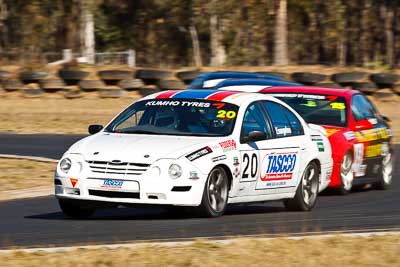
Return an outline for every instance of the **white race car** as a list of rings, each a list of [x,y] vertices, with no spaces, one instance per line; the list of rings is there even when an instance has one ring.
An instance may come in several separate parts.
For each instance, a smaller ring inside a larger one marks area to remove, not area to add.
[[[228,91],[202,90],[186,90],[182,91],[166,91],[148,96],[126,108],[105,127],[91,124],[89,131],[92,135],[77,142],[65,153],[59,162],[55,175],[55,194],[65,215],[72,217],[86,217],[92,215],[96,208],[112,205],[152,204],[157,205],[191,206],[203,216],[214,217],[222,215],[228,204],[278,200],[283,200],[287,209],[307,211],[313,209],[318,193],[327,187],[332,168],[331,147],[322,127],[307,124],[292,108],[276,98],[266,95]]]

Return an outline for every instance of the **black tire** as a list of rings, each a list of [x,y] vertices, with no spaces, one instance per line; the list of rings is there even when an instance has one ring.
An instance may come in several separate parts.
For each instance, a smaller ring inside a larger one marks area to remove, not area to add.
[[[178,80],[159,80],[157,83],[158,88],[159,88],[162,90],[180,90],[185,89],[186,86],[182,81]]]
[[[177,77],[181,80],[187,85],[189,84],[200,75],[204,74],[206,72],[200,71],[194,70],[196,71],[181,71],[176,73],[176,77]]]
[[[65,90],[64,93],[64,97],[67,99],[72,99],[81,98],[82,96],[81,92],[78,90]]]
[[[161,92],[162,91],[158,88],[150,87],[144,87],[139,89],[139,92],[142,97],[155,93]]]
[[[79,86],[82,91],[87,92],[91,92],[95,91],[100,90],[106,87],[106,86],[103,81],[99,80],[82,80],[79,82]]]
[[[343,86],[347,86],[353,84],[351,83],[357,82],[365,78],[367,74],[364,72],[340,72],[342,73],[337,73],[332,75],[331,79],[335,82]]]
[[[337,193],[341,195],[346,195],[350,193],[352,189],[352,185],[354,177],[354,174],[352,170],[353,154],[351,151],[347,151],[345,155],[343,157],[341,163],[340,174],[341,183],[340,187],[337,188]]]
[[[199,207],[197,207],[197,215],[204,217],[218,217],[223,215],[226,209],[228,200],[229,184],[228,176],[224,168],[220,167],[215,167],[210,173],[206,181],[203,192],[202,201]],[[211,203],[215,201],[215,205]]]
[[[96,208],[94,207],[90,207],[90,206],[79,201],[73,200],[69,200],[59,199],[59,204],[60,208],[64,214],[68,217],[75,218],[87,218],[94,214],[96,210]]]
[[[42,89],[38,88],[29,88],[22,90],[22,96],[28,98],[34,98],[41,97],[43,96],[45,92]]]
[[[394,84],[400,80],[400,76],[396,74],[381,73],[377,73],[375,74],[371,74],[370,76],[370,80],[377,84],[379,88],[392,88]]]
[[[322,81],[326,79],[326,75],[322,74],[306,72],[296,72],[291,74],[291,76],[294,81],[300,83],[307,85],[313,85],[316,83],[322,82]]]
[[[319,182],[319,174],[320,170],[318,166],[315,162],[310,162],[305,169],[300,182],[296,191],[295,197],[293,199],[289,199],[284,202],[286,209],[292,211],[310,211],[315,206],[318,194]],[[309,197],[309,201],[305,200],[306,198],[304,191],[308,189],[313,191],[311,197]],[[313,173],[310,171],[313,170]]]
[[[121,88],[125,90],[130,91],[137,90],[145,86],[142,80],[140,79],[129,78],[131,79],[126,79],[119,81],[117,85]]]
[[[9,92],[14,91],[22,90],[24,87],[23,83],[19,80],[15,79],[8,79],[3,81],[2,80],[2,85],[4,90]]]
[[[352,85],[352,89],[360,91],[366,94],[371,94],[375,93],[378,89],[376,85],[374,83],[366,82],[354,82]]]
[[[167,79],[173,76],[173,73],[170,71],[164,70],[144,69],[140,69],[136,71],[136,73],[135,77],[141,79],[146,83],[144,84],[155,84],[158,80]]]
[[[388,155],[384,156],[383,160],[382,158],[382,162],[381,171],[378,180],[374,185],[375,188],[381,190],[385,190],[389,189],[392,183],[393,175],[393,163],[394,165],[393,153],[391,150]]]
[[[394,84],[392,90],[394,92],[398,95],[400,95],[400,83],[396,83],[398,84]]]
[[[342,86],[336,83],[332,82],[324,82],[320,83],[316,83],[315,86],[327,88],[332,88],[339,89],[343,88]]]
[[[125,79],[129,79],[133,77],[133,71],[125,70],[105,70],[103,71],[99,71],[98,74],[101,79],[108,85],[114,85],[118,84],[118,82]]]
[[[379,101],[390,102],[397,102],[398,100],[398,96],[390,89],[381,89],[374,93],[374,98]]]
[[[89,74],[89,72],[78,70],[61,69],[58,73],[60,77],[64,80],[67,85],[76,85],[78,84],[80,80],[82,80],[88,76]]]
[[[48,74],[47,72],[41,71],[24,71],[20,73],[19,77],[22,82],[26,84],[33,83],[37,83],[41,80],[45,78]]]
[[[120,88],[115,86],[109,86],[104,88],[99,91],[99,96],[102,98],[119,98],[124,97],[126,92]]]
[[[10,79],[12,75],[11,72],[2,70],[0,70],[0,80],[2,81],[8,79]]]
[[[45,79],[38,82],[42,90],[46,92],[54,92],[59,91],[64,89],[65,85],[65,83],[60,79]]]

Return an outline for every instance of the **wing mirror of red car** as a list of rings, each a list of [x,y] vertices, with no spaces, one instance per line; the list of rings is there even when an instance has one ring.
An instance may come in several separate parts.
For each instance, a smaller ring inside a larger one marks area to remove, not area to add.
[[[357,121],[354,125],[354,129],[355,131],[371,129],[374,127],[372,123],[370,121],[366,120],[361,120]]]
[[[381,117],[384,121],[389,122],[391,122],[390,118],[384,115],[381,115]]]

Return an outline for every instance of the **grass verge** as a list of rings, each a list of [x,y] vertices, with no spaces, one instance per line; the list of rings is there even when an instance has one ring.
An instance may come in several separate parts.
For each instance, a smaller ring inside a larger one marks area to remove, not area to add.
[[[400,235],[386,235],[384,236],[358,237],[348,237],[340,236],[318,239],[291,240],[282,238],[278,239],[236,239],[228,245],[218,244],[202,241],[198,241],[191,245],[170,247],[156,245],[136,248],[100,249],[82,249],[63,252],[42,252],[28,253],[20,252],[0,254],[0,261],[3,266],[21,266],[40,267],[44,265],[57,267],[72,266],[78,267],[107,266],[111,267],[128,266],[222,266],[333,266],[400,266],[400,258],[398,254],[400,250]]]
[[[38,133],[61,134],[86,134],[88,125],[93,124],[101,124],[105,125],[109,121],[123,109],[136,100],[132,98],[112,99],[90,98],[83,98],[70,100],[62,98],[41,98],[33,99],[17,97],[8,97],[1,100],[0,111],[0,132],[19,133]],[[378,101],[371,97],[381,113],[387,116],[392,120],[391,124],[395,137],[395,141],[400,142],[400,112],[397,107],[398,101],[390,102]]]
[[[105,124],[109,121],[124,108],[134,101],[133,99],[111,99],[89,98],[75,99],[71,100],[60,98],[45,98],[29,99],[18,97],[10,97],[1,99],[0,112],[0,132],[19,133],[41,133],[64,134],[86,134],[88,125],[91,124]]]
[[[27,189],[31,188],[44,187],[53,187],[54,171],[56,167],[56,163],[48,163],[29,160],[21,159],[8,159],[0,158],[0,180],[1,184],[0,189],[0,194],[6,191],[13,190]]]

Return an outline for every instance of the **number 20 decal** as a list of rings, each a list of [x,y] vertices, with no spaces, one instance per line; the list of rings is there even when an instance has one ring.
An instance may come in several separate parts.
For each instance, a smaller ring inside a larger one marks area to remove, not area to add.
[[[226,118],[229,119],[232,119],[236,117],[236,112],[234,111],[218,110],[217,116],[215,117],[224,119]]]
[[[244,170],[242,176],[243,179],[251,178],[255,178],[257,176],[258,168],[258,161],[257,154],[253,153],[250,157],[249,154],[245,153],[243,156],[243,162],[245,165]],[[249,176],[250,174],[250,178]]]

